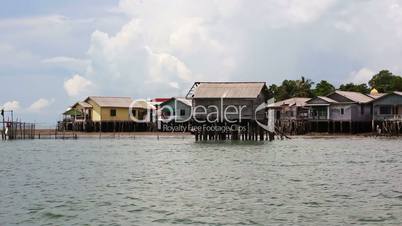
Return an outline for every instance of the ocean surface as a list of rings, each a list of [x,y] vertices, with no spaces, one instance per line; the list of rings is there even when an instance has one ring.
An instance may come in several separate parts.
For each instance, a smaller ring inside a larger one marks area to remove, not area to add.
[[[39,140],[10,142],[0,142],[0,225],[197,225],[402,225],[402,140],[366,138],[298,139],[259,143],[195,143],[192,137],[180,138],[161,137],[158,141],[154,136],[132,139]]]

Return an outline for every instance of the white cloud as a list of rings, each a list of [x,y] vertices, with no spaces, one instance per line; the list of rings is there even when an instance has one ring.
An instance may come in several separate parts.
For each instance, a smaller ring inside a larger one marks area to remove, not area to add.
[[[91,91],[93,88],[93,83],[89,80],[77,74],[75,75],[73,75],[72,78],[71,78],[64,82],[64,88],[68,95],[72,97],[76,97],[84,94]]]
[[[366,68],[363,68],[358,71],[354,71],[350,73],[349,78],[345,81],[349,83],[350,82],[357,84],[368,83],[368,82],[372,77],[372,76],[376,74],[375,72],[371,70]]]
[[[316,80],[321,79],[322,73],[326,73],[328,80],[366,82],[373,73],[369,68],[386,68],[398,72],[402,54],[398,32],[402,26],[402,15],[399,11],[401,2],[397,0],[346,2],[336,0],[259,0],[251,2],[246,0],[209,0],[201,1],[179,0],[166,1],[162,0],[120,0],[118,8],[128,19],[127,23],[114,33],[96,30],[92,34],[87,54],[88,58],[86,70],[80,70],[80,78],[85,79],[82,84],[92,84],[103,95],[127,95],[137,97],[147,97],[157,95],[173,96],[185,91],[193,81],[208,80],[263,80],[276,83],[286,78],[291,79],[302,74]],[[46,63],[78,64],[85,65],[68,58],[47,59]],[[70,88],[77,85],[65,89],[71,97],[76,95],[87,88]],[[366,64],[366,68],[350,73],[351,68]],[[382,17],[375,17],[371,15],[387,15]]]
[[[49,100],[42,98],[41,98],[36,101],[32,103],[28,109],[29,113],[30,112],[38,113],[42,111],[46,108],[50,106],[50,105],[54,103],[54,99]]]
[[[7,110],[11,110],[16,111],[20,109],[21,109],[21,107],[19,101],[13,100],[14,101],[9,101],[5,103],[1,106],[0,107],[2,109]]]

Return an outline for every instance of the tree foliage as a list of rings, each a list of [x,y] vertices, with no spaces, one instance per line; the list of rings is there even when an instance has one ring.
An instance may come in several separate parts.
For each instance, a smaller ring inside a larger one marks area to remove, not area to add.
[[[314,83],[309,79],[301,77],[301,79],[295,80],[284,80],[279,86],[274,84],[268,87],[268,91],[270,96],[275,98],[276,101],[287,99],[294,97],[306,97],[325,96],[335,91],[335,86],[325,80],[321,80],[313,90],[312,87]],[[340,85],[339,90],[346,91],[351,91],[363,93],[368,94],[372,88],[376,88],[380,93],[396,91],[402,91],[402,77],[393,74],[387,70],[383,70],[376,74],[372,78],[368,83],[370,87],[366,83],[359,84],[349,83]]]
[[[402,91],[402,77],[393,74],[387,70],[383,70],[378,73],[379,74],[374,75],[372,79],[369,81],[369,85],[374,88],[376,88],[379,92],[386,93],[394,91]]]
[[[276,100],[278,101],[294,97],[312,97],[314,96],[313,91],[311,88],[314,83],[309,79],[306,79],[302,76],[300,80],[284,80],[280,86],[275,85],[271,85],[269,88],[269,92],[272,93]]]
[[[321,80],[316,86],[315,90],[314,91],[314,95],[317,96],[324,96],[328,95],[333,92],[335,91],[335,87],[327,81],[325,80]]]
[[[370,91],[369,86],[368,88],[367,84],[360,84],[349,83],[345,84],[342,84],[339,88],[339,90],[344,91],[348,91],[359,92],[364,94],[368,94]]]

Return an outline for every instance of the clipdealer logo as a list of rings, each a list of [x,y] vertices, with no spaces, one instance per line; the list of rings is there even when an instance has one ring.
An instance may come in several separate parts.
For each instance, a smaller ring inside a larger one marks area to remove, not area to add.
[[[193,126],[192,125],[191,130],[201,129],[215,131],[234,131],[232,130],[240,131],[242,130],[241,126],[236,125],[224,126],[218,126],[213,124],[222,123],[227,123],[234,124],[242,122],[244,113],[248,110],[246,105],[224,105],[224,98],[221,98],[218,105],[210,105],[206,106],[202,105],[197,105],[191,108],[190,114],[178,115],[175,110],[179,109],[179,100],[174,100],[174,106],[167,104],[157,108],[144,99],[139,99],[132,102],[129,108],[129,115],[131,120],[138,123],[146,123],[160,121],[166,124],[172,122],[179,124],[183,124],[188,122],[193,121],[199,124],[203,124],[207,123],[211,125]],[[266,111],[269,104],[274,103],[274,99],[272,97],[267,103],[263,103],[256,107],[254,114],[254,118],[257,119],[258,115],[265,114],[266,118],[270,118]],[[162,129],[167,131],[186,130],[190,130],[189,125],[188,127],[182,126],[170,126],[165,125]],[[266,122],[261,122],[256,119],[256,123],[262,128],[269,131],[274,131],[269,120]]]

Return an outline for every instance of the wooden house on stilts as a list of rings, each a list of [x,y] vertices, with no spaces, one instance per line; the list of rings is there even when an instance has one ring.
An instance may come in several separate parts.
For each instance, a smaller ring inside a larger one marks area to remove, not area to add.
[[[193,116],[193,120],[192,124],[194,129],[196,140],[224,140],[228,139],[237,140],[257,140],[272,139],[273,135],[269,136],[270,133],[264,127],[267,123],[267,113],[266,109],[268,98],[268,90],[265,82],[196,82],[185,97],[192,99]]]
[[[67,111],[63,114],[64,118],[59,124],[59,130],[85,131],[88,132],[120,132],[143,131],[148,131],[153,128],[153,124],[151,120],[147,122],[140,122],[132,119],[138,119],[144,121],[143,119],[151,117],[148,114],[153,112],[154,108],[153,106],[144,101],[138,101],[134,102],[132,98],[128,97],[115,97],[91,96],[82,101],[78,102],[75,104]]]

